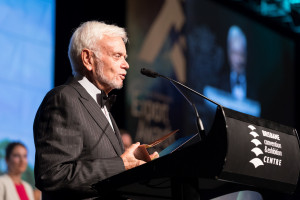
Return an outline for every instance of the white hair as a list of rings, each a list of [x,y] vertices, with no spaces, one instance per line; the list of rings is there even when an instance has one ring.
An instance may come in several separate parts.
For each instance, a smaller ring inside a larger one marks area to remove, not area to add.
[[[104,37],[102,36],[121,37],[125,44],[127,43],[128,39],[125,29],[114,25],[105,24],[104,22],[94,21],[89,21],[80,25],[75,31],[72,36],[70,40],[68,52],[68,56],[71,64],[72,69],[72,73],[74,76],[79,75],[84,75],[84,67],[81,58],[81,53],[84,48],[90,49],[94,49],[95,43]]]
[[[230,44],[233,40],[237,40],[238,39],[243,48],[246,49],[247,45],[247,40],[245,35],[241,28],[235,25],[231,26],[228,32],[228,36],[227,41],[229,47]]]

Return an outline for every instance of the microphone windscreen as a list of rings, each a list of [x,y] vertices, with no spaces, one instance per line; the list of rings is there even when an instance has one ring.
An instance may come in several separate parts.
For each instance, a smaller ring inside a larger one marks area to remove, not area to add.
[[[158,74],[157,72],[154,72],[148,69],[144,68],[142,68],[140,72],[142,73],[140,74],[142,74],[149,77],[155,78],[159,75]]]

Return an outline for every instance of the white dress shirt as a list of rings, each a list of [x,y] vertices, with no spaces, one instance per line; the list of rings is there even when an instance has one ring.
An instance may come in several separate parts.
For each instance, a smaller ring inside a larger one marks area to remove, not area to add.
[[[76,76],[76,77],[78,81],[85,89],[91,96],[97,103],[97,96],[99,93],[100,95],[102,91],[99,89],[84,76]],[[111,119],[110,118],[109,113],[105,105],[103,108],[101,108],[102,111],[106,117],[110,124],[113,130],[114,130]],[[100,106],[99,103],[98,105]]]

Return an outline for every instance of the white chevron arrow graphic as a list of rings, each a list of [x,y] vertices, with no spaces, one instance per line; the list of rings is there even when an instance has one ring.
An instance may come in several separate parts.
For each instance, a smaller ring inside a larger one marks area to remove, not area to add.
[[[256,157],[257,156],[261,154],[263,154],[262,150],[260,148],[256,147],[251,150],[254,154],[255,152]]]
[[[253,131],[252,130],[249,134],[251,135],[255,138],[259,136],[259,134]]]
[[[256,129],[253,125],[249,125],[248,128],[250,128],[252,131]]]
[[[256,169],[257,167],[265,164],[258,158],[255,158],[249,161],[249,162],[253,164]]]
[[[254,145],[255,143],[255,146],[262,145],[262,143],[257,139],[252,139],[251,141]]]

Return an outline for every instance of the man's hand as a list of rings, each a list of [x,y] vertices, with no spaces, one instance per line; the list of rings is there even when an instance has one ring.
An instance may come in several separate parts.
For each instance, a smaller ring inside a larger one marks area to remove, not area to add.
[[[125,151],[120,157],[121,157],[124,163],[125,169],[127,170],[135,167],[145,163],[144,161],[136,159],[134,155],[134,151],[137,149],[140,144],[138,141],[137,143],[133,144],[127,149]]]
[[[140,143],[138,142],[134,144],[133,144],[120,156],[123,160],[124,164],[126,170],[130,169],[143,164],[146,163],[145,161],[137,159],[134,155],[135,150],[139,147]],[[154,152],[153,154],[149,155],[151,159],[152,160],[158,158],[159,156],[158,152]]]

